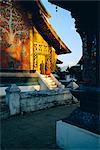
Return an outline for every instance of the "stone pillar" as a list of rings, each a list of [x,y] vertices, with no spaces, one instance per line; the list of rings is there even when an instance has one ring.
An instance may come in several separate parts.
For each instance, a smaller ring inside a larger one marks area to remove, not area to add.
[[[96,86],[97,83],[96,78],[97,71],[96,66],[97,48],[96,50],[96,47],[97,43],[96,34],[87,32],[83,32],[82,36],[83,46],[83,81],[89,86]]]
[[[80,102],[80,107],[75,110],[66,120],[66,122],[67,122],[90,131],[97,134],[100,134],[100,130],[99,126],[100,120],[99,113],[100,113],[99,109],[100,103],[100,73],[99,69],[100,65],[100,59],[99,40],[99,32],[97,27],[96,26],[93,28],[88,28],[88,27],[87,18],[86,21],[86,26],[84,29],[81,22],[79,27],[78,25],[78,31],[82,39],[83,47],[83,69],[82,80],[83,82],[78,89],[72,90],[71,91],[72,95],[76,97]],[[76,22],[79,26],[79,22],[77,20]],[[95,23],[96,25],[97,23],[97,19]],[[83,20],[85,18],[84,16]]]
[[[77,122],[75,122],[75,125],[81,127],[97,134],[100,134],[99,123],[100,123],[100,119],[99,115],[100,111],[99,112],[100,100],[100,87],[99,80],[100,76],[99,72],[99,68],[100,60],[99,62],[100,57],[99,48],[98,49],[99,41],[96,32],[89,31],[87,32],[83,32],[81,36],[82,37],[83,47],[83,83],[79,88],[75,90],[71,90],[71,92],[80,102],[80,107],[74,111],[70,117],[69,116],[69,120],[73,122],[75,120],[77,120]],[[68,123],[68,119],[67,117],[67,121]],[[78,121],[78,125],[77,123]]]
[[[20,113],[20,91],[21,91],[17,86],[16,84],[13,84],[5,90],[6,92],[6,103],[8,104],[10,112],[10,115],[15,115]]]
[[[26,14],[28,15],[29,22],[30,24],[29,35],[30,41],[29,46],[30,44],[29,48],[30,46],[30,60],[29,58],[30,62],[30,70],[31,70],[35,69],[33,67],[33,49],[34,45],[32,44],[34,44],[33,39],[33,33],[34,35],[33,31],[33,27],[32,18],[32,14],[30,13]]]

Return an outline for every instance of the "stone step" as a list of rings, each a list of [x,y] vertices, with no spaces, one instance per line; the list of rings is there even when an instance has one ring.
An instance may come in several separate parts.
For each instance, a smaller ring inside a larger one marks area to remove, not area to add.
[[[56,85],[57,86],[55,82],[53,81],[46,81],[49,86],[55,86]]]
[[[45,81],[50,82],[55,82],[52,80],[45,79]]]
[[[54,80],[50,77],[43,77],[43,79],[50,80]]]
[[[50,85],[56,85],[56,83],[54,82],[49,83],[51,82],[47,83]]]
[[[58,86],[56,85],[50,85],[50,88],[56,88]]]
[[[50,90],[57,89],[59,88],[57,87],[53,88],[55,87],[50,87]]]
[[[45,75],[41,74],[42,77],[47,78],[51,78],[51,76],[49,75]]]
[[[54,80],[50,77],[47,77],[47,79],[49,79]]]
[[[50,75],[41,75],[41,76],[48,85],[50,88],[50,89],[54,89],[58,87],[57,86],[55,82]]]
[[[50,81],[48,80],[53,81],[53,79],[51,78],[47,78],[43,77],[44,80],[46,80]]]
[[[52,80],[53,81],[48,80],[45,80],[46,82],[51,83],[56,83]]]
[[[42,75],[42,74],[40,75],[44,78],[48,78],[48,76],[46,75]]]

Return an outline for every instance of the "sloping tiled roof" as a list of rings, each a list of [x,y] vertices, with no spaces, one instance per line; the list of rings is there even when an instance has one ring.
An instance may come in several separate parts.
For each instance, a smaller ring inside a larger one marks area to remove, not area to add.
[[[67,47],[57,34],[54,30],[52,26],[50,24],[47,19],[51,16],[50,15],[47,11],[43,5],[40,1],[41,0],[36,0],[34,1],[26,1],[22,2],[24,1],[17,2],[22,8],[23,9],[25,10],[23,11],[27,11],[32,14],[32,20],[35,27],[47,43],[55,49],[57,54],[62,54],[71,53],[70,49]]]
[[[36,16],[38,21],[35,21],[34,19],[34,23],[37,29],[45,40],[47,41],[49,45],[53,46],[55,49],[57,54],[62,54],[71,53],[71,51],[69,49],[60,38],[55,31],[48,21],[45,15],[44,14],[43,12],[42,14],[40,10],[42,9],[39,7],[40,2],[41,4],[40,0],[39,0],[35,2],[37,3],[35,4],[37,9],[36,9],[38,13]]]

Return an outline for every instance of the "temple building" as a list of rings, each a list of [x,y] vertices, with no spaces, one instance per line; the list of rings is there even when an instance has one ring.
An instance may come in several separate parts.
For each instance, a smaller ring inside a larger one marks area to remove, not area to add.
[[[44,74],[50,74],[50,73],[55,71],[57,58],[57,55],[62,54],[69,53],[71,52],[68,48],[63,42],[57,34],[49,23],[48,19],[50,18],[50,15],[40,1],[41,0],[38,0],[34,1],[23,1],[25,2],[19,1],[1,1],[0,4],[0,13],[1,17],[0,22],[0,41],[1,39],[0,46],[0,63],[1,61],[0,68],[2,70],[35,70],[41,73],[41,65],[43,70],[44,68]]]

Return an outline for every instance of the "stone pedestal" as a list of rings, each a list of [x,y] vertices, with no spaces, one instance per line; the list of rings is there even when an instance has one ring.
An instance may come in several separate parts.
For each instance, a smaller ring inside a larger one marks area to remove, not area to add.
[[[16,84],[13,84],[5,90],[6,92],[6,102],[9,107],[10,111],[10,115],[15,115],[20,113],[20,90],[17,86]]]

